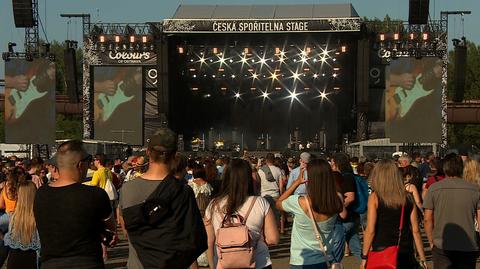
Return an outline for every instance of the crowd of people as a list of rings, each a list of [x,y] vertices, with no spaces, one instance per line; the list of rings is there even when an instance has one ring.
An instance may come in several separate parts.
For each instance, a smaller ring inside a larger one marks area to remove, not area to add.
[[[416,153],[389,160],[368,160],[364,158],[351,158],[345,153],[316,156],[304,151],[298,158],[286,158],[269,153],[261,158],[245,155],[240,158],[218,157],[188,157],[178,153],[176,134],[164,127],[148,139],[145,154],[109,161],[104,154],[88,155],[80,141],[71,140],[59,145],[54,157],[44,161],[39,158],[21,160],[15,157],[3,158],[0,167],[0,208],[4,210],[0,217],[0,265],[6,263],[7,268],[103,268],[108,257],[107,248],[116,246],[120,232],[128,239],[128,268],[273,268],[269,248],[279,243],[280,235],[290,231],[290,268],[339,268],[345,255],[353,255],[360,261],[360,268],[386,268],[388,263],[397,268],[427,268],[421,229],[425,231],[435,268],[475,268],[478,251],[478,224],[480,220],[480,162],[451,153],[440,159],[430,152],[423,157]]]

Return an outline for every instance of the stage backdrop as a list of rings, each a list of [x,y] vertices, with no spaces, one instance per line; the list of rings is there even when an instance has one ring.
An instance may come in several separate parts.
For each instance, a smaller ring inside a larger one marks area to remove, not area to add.
[[[421,59],[409,58],[402,58],[393,60],[386,70],[385,116],[386,132],[386,136],[391,138],[391,142],[402,143],[440,143],[442,132],[442,117],[441,113],[442,99],[442,63],[441,59],[434,57],[425,57]]]
[[[36,144],[55,144],[55,72],[56,74],[55,64],[45,59],[36,59],[33,61],[27,61],[23,59],[12,59],[6,62],[5,69],[5,109],[4,113],[5,123],[5,139],[6,143]]]
[[[94,66],[94,81],[93,85],[94,93],[94,139],[103,140],[124,142],[133,145],[143,145],[143,108],[142,73],[142,67]]]

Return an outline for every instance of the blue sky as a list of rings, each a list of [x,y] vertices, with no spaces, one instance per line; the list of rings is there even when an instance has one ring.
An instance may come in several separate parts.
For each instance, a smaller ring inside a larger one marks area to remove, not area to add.
[[[85,0],[78,1],[66,0],[39,0],[39,12],[49,40],[55,40],[62,41],[66,39],[72,39],[81,40],[81,20],[73,20],[67,25],[68,20],[58,15],[62,13],[87,13],[91,14],[93,22],[137,22],[158,21],[172,16],[179,4],[293,4],[304,3],[308,4],[317,3],[345,3],[349,0],[338,0],[314,1],[302,0],[298,1],[292,0],[186,0]],[[480,45],[480,0],[430,0],[430,15],[432,19],[439,19],[440,10],[472,10],[472,15],[465,16],[465,36]],[[360,16],[375,17],[383,18],[387,14],[393,18],[408,19],[408,0],[350,0]],[[24,40],[24,29],[15,28],[13,19],[12,0],[1,0],[0,5],[0,51],[6,51],[8,42],[12,41],[18,43],[21,50]],[[449,24],[449,39],[461,37],[462,29],[460,16],[451,17]],[[0,78],[4,77],[3,59],[0,65]],[[40,38],[44,38],[42,30]]]

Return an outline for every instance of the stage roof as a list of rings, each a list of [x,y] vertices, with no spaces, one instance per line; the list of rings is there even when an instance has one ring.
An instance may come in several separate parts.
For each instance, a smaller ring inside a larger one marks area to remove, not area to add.
[[[180,5],[177,9],[172,19],[176,20],[187,19],[205,20],[218,19],[266,19],[271,20],[294,19],[308,19],[331,18],[360,18],[352,4],[300,4],[298,5]]]

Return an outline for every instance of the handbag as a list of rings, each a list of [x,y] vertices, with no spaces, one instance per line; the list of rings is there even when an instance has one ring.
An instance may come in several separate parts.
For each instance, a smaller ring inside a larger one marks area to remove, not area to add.
[[[397,269],[397,264],[398,252],[402,231],[403,227],[404,215],[404,211],[405,207],[403,204],[402,206],[399,229],[399,235],[397,245],[395,246],[388,247],[383,250],[379,251],[369,251],[368,256],[366,267],[368,269]]]
[[[312,224],[316,237],[317,241],[319,242],[320,250],[323,254],[325,258],[325,262],[326,262],[328,268],[335,269],[342,269],[344,268],[342,263],[336,262],[331,263],[329,260],[329,256],[327,255],[325,247],[320,233],[320,229],[318,228],[317,224],[313,215],[313,210],[309,201],[308,197],[304,197],[306,201],[308,209],[308,213],[311,220]]]

